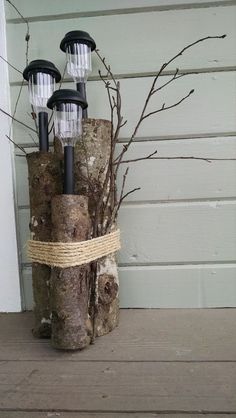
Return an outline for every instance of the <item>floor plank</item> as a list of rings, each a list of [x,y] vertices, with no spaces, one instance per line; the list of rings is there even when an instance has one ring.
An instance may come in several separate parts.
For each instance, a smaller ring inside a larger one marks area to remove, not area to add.
[[[43,418],[50,417],[73,418],[150,418],[154,417],[173,418],[217,418],[236,417],[236,326],[236,309],[176,310],[122,310],[120,325],[113,333],[96,340],[96,344],[81,352],[70,353],[53,350],[48,340],[37,340],[32,337],[33,313],[13,314],[0,314],[0,418]]]
[[[231,418],[236,417],[236,414],[217,414],[217,416],[214,414],[183,414],[173,414],[165,413],[164,415],[161,413],[121,413],[123,412],[115,413],[90,413],[66,412],[39,412],[13,411],[15,412],[9,411],[1,412],[0,410],[0,418],[61,418]]]
[[[32,313],[14,314],[0,314],[0,360],[24,360],[47,361],[51,360],[64,361],[146,361],[236,361],[236,309],[216,309],[162,310],[121,310],[120,326],[112,333],[96,340],[96,344],[82,352],[68,353],[56,351],[52,349],[48,340],[37,340],[32,337],[33,318]]]
[[[236,399],[235,395],[236,383],[236,363],[182,363],[122,362],[117,363],[91,362],[63,362],[49,361],[45,363],[42,358],[41,362],[30,361],[0,362],[0,408],[21,409],[33,409],[60,411],[78,411],[137,412],[158,412],[168,411],[199,412],[203,411],[236,412]]]

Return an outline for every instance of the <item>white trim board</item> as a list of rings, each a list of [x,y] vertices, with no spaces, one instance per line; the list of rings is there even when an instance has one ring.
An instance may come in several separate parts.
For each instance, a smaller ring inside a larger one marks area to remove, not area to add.
[[[0,186],[0,259],[1,270],[0,279],[0,311],[8,312],[21,310],[19,271],[17,249],[16,230],[14,200],[13,179],[12,158],[12,148],[5,137],[9,132],[9,122],[5,116],[0,113],[0,177],[1,181]],[[10,112],[10,99],[8,73],[6,65],[3,61],[0,61],[0,107]],[[3,56],[6,56],[6,42],[5,19],[4,1],[0,0],[0,47]]]

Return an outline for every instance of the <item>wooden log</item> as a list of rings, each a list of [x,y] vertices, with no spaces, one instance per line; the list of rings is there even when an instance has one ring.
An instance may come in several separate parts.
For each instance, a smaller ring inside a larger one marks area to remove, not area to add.
[[[60,349],[71,350],[81,349],[90,344],[92,333],[92,327],[88,312],[89,306],[89,278],[90,266],[87,265],[65,268],[52,268],[50,293],[51,297],[52,317],[52,333],[51,340],[53,347]],[[87,240],[90,236],[91,232],[91,227],[88,209],[88,204],[87,197],[72,195],[55,196],[52,200],[52,239],[56,242],[75,242]]]
[[[81,193],[89,197],[89,210],[93,226],[95,222],[95,214],[98,202],[100,198],[107,171],[109,164],[111,149],[111,122],[107,120],[97,119],[85,119],[83,122],[83,136],[82,140],[78,141],[75,148],[75,183],[76,193]],[[100,336],[109,332],[117,326],[119,321],[119,297],[118,295],[119,285],[116,255],[112,254],[99,260],[96,264],[96,300],[94,324],[95,335]],[[110,204],[108,204],[104,217],[101,210],[98,214],[98,228],[105,224],[111,216]],[[110,184],[108,182],[104,195],[104,200],[108,196]],[[117,228],[115,224],[111,228],[113,229]],[[93,304],[93,297],[90,302]]]
[[[30,205],[30,222],[31,238],[40,241],[51,241],[51,200],[52,196],[61,193],[62,184],[60,162],[56,154],[50,153],[34,152],[27,155]],[[34,310],[35,322],[33,330],[33,336],[40,338],[49,338],[51,334],[51,315],[49,291],[49,287],[51,270],[49,266],[33,263],[32,266],[32,275],[34,302]]]

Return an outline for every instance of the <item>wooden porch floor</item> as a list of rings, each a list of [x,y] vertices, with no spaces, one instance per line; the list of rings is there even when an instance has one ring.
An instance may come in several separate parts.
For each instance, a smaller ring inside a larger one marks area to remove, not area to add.
[[[31,336],[32,320],[32,313],[12,314],[0,314],[0,418],[38,418],[49,417],[72,418],[149,418],[153,417],[174,418],[198,418],[202,417],[219,418],[236,417],[236,309],[181,310],[122,310],[119,328],[109,335],[96,340],[96,344],[83,352],[69,353],[54,351],[47,340],[36,340]]]

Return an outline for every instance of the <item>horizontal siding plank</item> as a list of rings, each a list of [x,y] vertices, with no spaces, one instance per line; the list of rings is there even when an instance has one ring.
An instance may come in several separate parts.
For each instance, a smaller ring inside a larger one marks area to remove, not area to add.
[[[195,7],[204,7],[213,5],[226,3],[226,5],[234,3],[233,1],[201,0],[136,0],[135,5],[133,0],[113,0],[91,0],[87,3],[82,0],[73,1],[75,0],[69,0],[65,3],[60,0],[56,0],[52,3],[50,3],[46,0],[42,0],[39,2],[36,0],[31,0],[30,4],[27,0],[15,0],[14,4],[26,18],[30,19],[35,18],[40,18],[48,16],[52,19],[57,17],[58,15],[62,15],[85,14],[83,15],[93,13],[98,15],[110,11],[121,13],[121,12],[125,13],[131,11],[136,12],[141,8],[151,8],[155,11],[155,8],[162,10],[169,9],[174,9],[184,7],[190,8]],[[6,2],[6,15],[7,19],[15,19],[19,17],[16,11]]]
[[[145,266],[141,267],[120,267],[120,295],[121,307],[126,308],[200,308],[227,307],[236,307],[236,302],[235,298],[236,290],[236,265],[213,265],[209,266],[193,266],[149,267]]]
[[[152,160],[147,161],[141,161],[131,164],[126,185],[126,191],[131,190],[136,187],[141,187],[141,190],[136,193],[129,195],[126,201],[152,201],[206,199],[236,198],[236,161],[216,161],[209,163],[204,161],[180,160]],[[174,156],[188,156],[220,158],[236,158],[236,137],[229,138],[205,138],[189,140],[168,141],[134,143],[127,153],[126,159],[135,159],[150,155],[153,151],[157,150],[157,157]],[[28,175],[26,158],[22,157],[16,156],[16,175],[18,206],[24,206],[29,204],[28,189]],[[122,165],[118,179],[118,188],[119,192],[122,182],[122,177],[127,164]],[[122,145],[117,146],[117,153],[120,153]],[[28,153],[37,150],[35,149],[27,149]]]
[[[185,135],[226,132],[236,132],[236,126],[235,110],[236,106],[236,95],[234,94],[236,87],[236,72],[227,72],[225,73],[190,75],[179,80],[171,86],[170,84],[164,93],[162,89],[157,96],[154,96],[148,110],[152,111],[161,107],[164,102],[166,106],[177,102],[189,92],[193,87],[196,91],[182,104],[168,111],[162,112],[145,120],[138,131],[138,137],[151,137],[173,135]],[[129,138],[137,122],[152,81],[150,78],[121,79],[121,91],[123,102],[123,117],[128,119],[128,123],[122,128],[120,137]],[[110,115],[109,104],[104,86],[100,81],[93,81],[88,83],[88,91],[89,113],[90,117],[109,119]],[[19,103],[16,115],[17,119],[28,124],[34,129],[34,124],[30,114],[31,110],[28,100],[27,88],[24,87]],[[31,132],[15,123],[14,137],[16,142],[21,143],[27,143],[32,142]],[[19,91],[19,87],[12,87],[12,106],[13,108]],[[163,77],[163,83],[167,81],[169,77]],[[73,88],[73,84],[66,85],[66,87]]]
[[[59,48],[59,44],[66,32],[75,29],[87,30],[94,38],[101,52],[106,58],[115,74],[151,72],[157,71],[164,62],[173,56],[186,45],[206,36],[227,34],[227,38],[223,40],[210,40],[194,48],[170,65],[170,69],[175,70],[176,66],[185,69],[231,67],[236,65],[236,57],[232,52],[236,46],[236,6],[230,7],[214,7],[207,9],[197,9],[157,12],[125,15],[92,17],[85,19],[66,19],[41,22],[34,22],[30,24],[29,60],[43,58],[52,60],[63,73],[65,62],[65,55]],[[26,27],[24,22],[20,24],[9,24],[7,29],[8,49],[8,61],[14,65],[22,71],[25,66],[25,35]],[[93,53],[93,75],[97,75],[99,69],[101,65],[97,57]],[[10,67],[10,81],[21,81],[21,75]],[[142,22],[142,30],[140,30],[140,22]],[[117,28],[119,28],[119,36],[117,36]],[[201,28],[198,27],[201,21]]]
[[[219,265],[180,266],[179,265],[169,266],[119,267],[120,289],[120,308],[203,308],[226,307],[236,307],[236,302],[235,298],[236,290],[236,265]],[[23,285],[26,303],[25,309],[30,311],[33,307],[33,302],[31,268],[23,268]]]
[[[13,409],[17,408],[61,411],[59,409],[71,411],[106,411],[110,412],[129,411],[142,411],[147,412],[166,411],[219,411],[236,412],[235,383],[236,363],[164,363],[140,362],[122,363],[82,362],[78,363],[66,361],[62,362],[49,361],[45,362],[3,362],[0,369],[1,385],[0,389],[1,397],[1,407]]]
[[[236,253],[236,237],[235,233],[236,227],[236,204],[233,202],[213,202],[209,203],[183,204],[178,203],[174,204],[148,205],[149,204],[123,206],[120,212],[119,221],[122,233],[123,250],[120,253],[120,263],[136,264],[139,263],[154,263],[199,262],[203,261],[212,262],[224,260],[225,261],[234,261]]]
[[[143,361],[147,360],[154,361],[236,361],[236,355],[235,347],[236,339],[235,321],[236,317],[236,309],[219,310],[207,309],[192,309],[188,310],[182,309],[160,309],[153,310],[134,309],[130,310],[120,309],[120,324],[112,333],[96,340],[96,344],[81,352],[60,352],[52,349],[50,341],[34,339],[31,331],[34,319],[32,313],[0,315],[2,329],[1,333],[0,356],[1,361],[44,360],[79,362],[88,361]]]
[[[215,202],[193,203],[189,204],[183,203],[161,204],[132,204],[121,207],[119,221],[123,246],[119,256],[120,263],[132,265],[156,263],[186,263],[226,261],[230,262],[235,261],[236,247],[236,202]],[[29,209],[19,210],[22,261],[27,262],[25,245],[29,236]]]

